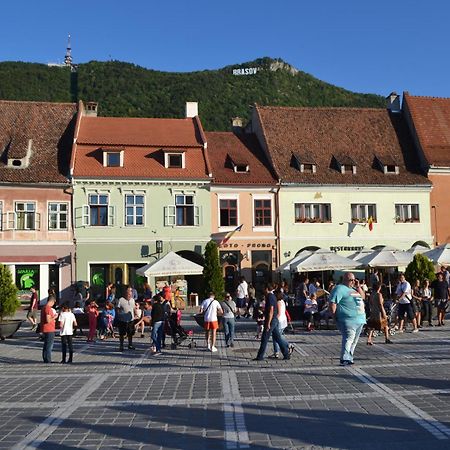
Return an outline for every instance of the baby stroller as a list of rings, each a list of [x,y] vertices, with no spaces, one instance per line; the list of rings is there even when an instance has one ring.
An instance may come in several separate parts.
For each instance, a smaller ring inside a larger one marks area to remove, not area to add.
[[[169,334],[171,335],[172,341],[171,345],[171,349],[175,349],[185,341],[188,341],[187,348],[193,348],[197,346],[194,340],[192,330],[186,331],[181,325],[181,311],[177,310],[176,312],[170,314],[168,321]]]

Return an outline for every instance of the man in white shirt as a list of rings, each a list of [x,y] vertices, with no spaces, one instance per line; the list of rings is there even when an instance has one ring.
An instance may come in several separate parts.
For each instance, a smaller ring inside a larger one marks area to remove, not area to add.
[[[200,313],[204,313],[204,324],[205,334],[207,345],[208,350],[212,352],[217,352],[217,348],[215,347],[216,339],[216,334],[218,327],[218,313],[223,315],[223,311],[221,307],[219,302],[215,298],[215,294],[212,292],[210,292],[209,297],[202,302],[200,310]]]
[[[239,285],[237,286],[236,293],[236,299],[237,313],[236,318],[240,319],[241,315],[241,309],[245,309],[248,299],[248,285],[244,277],[240,277],[239,281],[240,281]]]
[[[412,305],[412,291],[410,283],[406,279],[404,274],[399,274],[399,282],[396,289],[396,295],[398,296],[399,306],[398,310],[399,324],[399,332],[403,332],[404,316],[407,315],[407,318],[412,322],[414,327],[413,332],[419,332]]]

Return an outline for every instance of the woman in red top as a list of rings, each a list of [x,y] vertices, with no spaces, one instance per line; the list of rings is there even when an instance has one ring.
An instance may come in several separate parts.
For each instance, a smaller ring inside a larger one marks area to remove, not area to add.
[[[97,327],[97,318],[99,314],[98,307],[98,305],[94,302],[96,301],[91,301],[87,307],[86,310],[88,315],[89,323],[89,330],[87,342],[94,342],[95,340],[96,333]]]

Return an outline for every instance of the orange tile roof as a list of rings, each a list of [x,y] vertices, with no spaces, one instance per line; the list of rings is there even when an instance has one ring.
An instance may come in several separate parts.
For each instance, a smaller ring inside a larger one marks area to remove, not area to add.
[[[77,105],[70,103],[59,103],[12,101],[0,101],[0,182],[23,183],[68,183],[69,164],[74,133],[74,129]],[[23,159],[26,155],[31,139],[31,156],[28,167],[19,169],[6,166],[7,159]]]
[[[425,157],[427,161],[430,165],[450,167],[450,98],[443,98],[412,96],[406,91],[404,94],[404,100],[411,115],[412,121]]]
[[[237,135],[231,132],[206,132],[206,136],[208,143],[208,153],[215,184],[233,184],[237,185],[256,184],[269,184],[274,185],[277,181],[272,174],[266,157],[260,146],[256,137],[252,134],[247,134],[243,133]],[[234,172],[232,161],[236,164],[242,164],[249,165],[249,173],[244,173]]]
[[[133,146],[172,147],[189,147],[202,146],[201,132],[197,126],[195,118],[179,119],[144,118],[91,117],[82,117],[80,129],[77,141],[82,144],[111,145]]]
[[[203,148],[204,136],[200,121],[196,118],[180,119],[133,118],[83,117],[80,124],[73,166],[73,177],[100,178],[173,179],[208,179],[209,169],[207,162],[207,150]],[[177,152],[181,150],[185,152],[185,169],[165,168],[164,153],[171,149]],[[124,162],[123,167],[103,167],[103,150],[124,150]]]
[[[260,122],[270,158],[278,177],[288,183],[366,185],[394,185],[431,184],[419,171],[419,165],[413,149],[413,143],[405,121],[400,114],[394,115],[383,109],[359,108],[314,108],[268,107],[255,106],[256,119]],[[293,154],[309,154],[316,165],[316,173],[302,173],[291,163]],[[384,174],[375,163],[376,157],[383,158],[396,160],[400,170],[399,175]],[[341,173],[333,162],[335,158],[347,155],[356,164],[356,174]]]
[[[76,154],[73,175],[76,178],[95,178],[106,179],[110,178],[137,179],[160,179],[164,180],[177,179],[208,179],[203,149],[199,147],[195,148],[185,148],[186,152],[185,159],[185,168],[180,169],[174,168],[165,168],[164,161],[164,152],[161,148],[125,146],[117,147],[117,150],[124,150],[124,162],[123,167],[103,167],[103,148],[98,146],[78,144],[76,147]],[[115,149],[115,146],[107,146],[105,150]]]

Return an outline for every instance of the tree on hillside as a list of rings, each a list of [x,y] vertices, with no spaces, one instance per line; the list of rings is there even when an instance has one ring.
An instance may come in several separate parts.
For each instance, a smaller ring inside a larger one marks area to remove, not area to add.
[[[205,294],[205,298],[208,297],[209,292],[215,292],[217,300],[222,300],[224,297],[224,281],[222,273],[222,268],[219,261],[219,252],[217,244],[215,241],[211,240],[205,247],[205,262],[203,274],[204,278]]]
[[[411,262],[407,267],[405,271],[405,276],[408,281],[412,284],[418,279],[422,283],[427,278],[430,282],[435,279],[435,272],[433,264],[431,260],[425,256],[420,254],[416,254]]]

